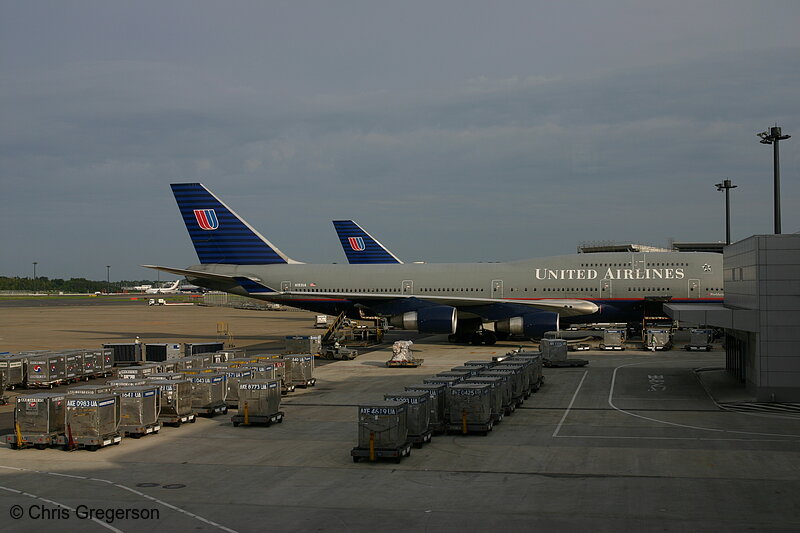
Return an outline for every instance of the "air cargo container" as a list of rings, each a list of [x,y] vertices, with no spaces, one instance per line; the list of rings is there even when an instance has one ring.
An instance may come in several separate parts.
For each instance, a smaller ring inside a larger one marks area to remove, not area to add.
[[[160,389],[158,385],[146,385],[137,387],[125,387],[119,390],[119,394],[121,405],[121,419],[119,430],[123,435],[138,438],[144,435],[158,433],[161,427],[159,420],[161,408],[161,400]]]
[[[412,444],[408,438],[408,431],[406,423],[406,414],[407,404],[399,402],[383,401],[358,406],[358,445],[351,450],[352,461],[357,462],[362,458],[373,460],[381,458],[392,458],[398,463],[405,457],[410,456]]]
[[[492,430],[494,422],[492,414],[491,398],[492,394],[490,385],[470,383],[461,383],[448,389],[449,409],[449,416],[448,431],[466,434],[475,432],[485,436]]]
[[[430,398],[429,405],[429,425],[434,434],[438,434],[446,431],[447,419],[447,394],[446,396],[447,385],[440,383],[430,383],[428,384],[415,384],[404,387],[406,391],[420,391],[427,392]]]
[[[408,438],[416,448],[420,448],[426,443],[430,442],[433,433],[430,427],[430,408],[429,406],[431,401],[429,393],[424,391],[406,391],[408,392],[384,394],[384,400],[400,402],[407,404],[406,415],[407,419],[406,422],[408,433]]]
[[[65,419],[66,397],[63,393],[43,392],[23,395],[18,396],[15,401],[14,418],[14,430],[11,434],[5,435],[5,442],[16,449],[33,446],[39,449],[57,445],[58,439],[65,431]]]
[[[119,431],[121,405],[119,396],[115,394],[79,395],[68,394],[66,398],[66,415],[65,420],[66,434],[59,437],[58,443],[69,449],[76,447],[94,451],[102,447],[120,443],[122,436]]]
[[[283,421],[284,414],[280,409],[281,394],[280,387],[280,379],[250,380],[242,380],[238,382],[238,389],[239,405],[237,414],[232,416],[232,422],[235,427],[241,424],[246,425],[264,425],[268,426],[275,422],[279,423]]]

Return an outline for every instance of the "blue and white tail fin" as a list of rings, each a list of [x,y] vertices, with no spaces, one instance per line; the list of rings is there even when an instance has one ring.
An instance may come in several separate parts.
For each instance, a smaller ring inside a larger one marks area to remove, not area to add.
[[[286,256],[200,183],[179,183],[170,185],[201,264],[214,264],[219,263],[243,265],[299,263]]]
[[[402,262],[379,242],[357,224],[351,220],[335,220],[333,222],[344,251],[350,264],[402,264]]]

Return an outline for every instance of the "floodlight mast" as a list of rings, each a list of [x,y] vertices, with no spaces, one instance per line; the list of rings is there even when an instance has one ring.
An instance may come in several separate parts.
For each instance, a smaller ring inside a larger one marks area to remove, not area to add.
[[[791,135],[782,135],[781,128],[776,125],[763,132],[757,134],[761,139],[760,144],[773,144],[774,184],[774,234],[781,234],[780,190],[779,144],[779,141],[789,139]]]
[[[721,183],[715,184],[718,191],[725,191],[726,203],[726,245],[730,245],[731,241],[730,220],[730,189],[738,187],[737,185],[733,185],[730,179],[726,179]]]

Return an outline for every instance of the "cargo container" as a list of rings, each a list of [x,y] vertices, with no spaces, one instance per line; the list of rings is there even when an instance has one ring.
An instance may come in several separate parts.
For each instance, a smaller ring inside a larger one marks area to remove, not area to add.
[[[144,359],[149,362],[160,362],[171,361],[183,357],[184,355],[181,345],[176,343],[146,343],[144,346]]]
[[[448,387],[454,386],[464,380],[459,377],[445,377],[436,375],[438,376],[427,377],[429,378],[423,378],[423,384],[443,384]]]
[[[99,360],[101,355],[97,351],[93,350],[84,350],[82,354],[83,356],[83,374],[86,379],[96,377],[101,373],[102,364]]]
[[[314,369],[314,356],[308,352],[303,354],[287,354],[282,358],[286,361],[291,361],[290,366],[287,362],[287,373],[291,370],[291,383],[296,387],[300,387],[304,388],[316,385],[316,378],[313,377]]]
[[[430,405],[431,401],[429,393],[425,391],[408,391],[400,393],[390,393],[384,395],[384,400],[389,401],[399,402],[407,404],[406,413],[406,423],[408,434],[408,438],[416,448],[420,448],[426,443],[430,442],[433,433],[430,427]]]
[[[480,369],[475,366],[465,365],[460,365],[462,366],[457,366],[450,369],[451,372],[467,372],[466,377],[470,377],[476,374]]]
[[[17,356],[4,357],[0,358],[0,369],[4,370],[6,375],[6,388],[12,390],[25,384],[27,357],[17,355]]]
[[[525,399],[529,398],[532,391],[533,384],[535,380],[534,373],[535,373],[535,369],[532,363],[523,359],[519,359],[515,360],[510,358],[491,368],[494,370],[519,369],[521,380],[521,389],[524,400]]]
[[[188,376],[189,380],[192,384],[192,409],[196,414],[200,414],[208,416],[214,416],[217,414],[225,414],[228,409],[225,401],[227,389],[226,380],[226,375],[217,373],[202,373]]]
[[[684,349],[688,351],[710,351],[712,347],[714,331],[710,329],[692,329],[690,333],[690,340],[689,344],[685,345]]]
[[[502,379],[502,384],[501,388],[502,392],[502,403],[504,410],[504,415],[511,415],[515,410],[517,406],[517,403],[513,395],[512,374],[509,372],[494,372],[491,369],[482,371],[474,377],[498,377]]]
[[[161,409],[159,420],[162,424],[175,426],[177,427],[186,422],[194,423],[196,419],[195,415],[192,409],[192,383],[187,379],[157,380],[153,379],[149,383],[156,386],[160,389],[161,397]]]
[[[274,422],[281,423],[285,414],[280,409],[281,394],[280,380],[276,379],[258,380],[242,380],[238,382],[238,390],[239,404],[238,413],[232,416],[233,427],[240,425],[270,425]]]
[[[357,462],[362,458],[373,460],[380,458],[392,458],[398,463],[405,457],[410,456],[412,445],[408,438],[408,431],[406,423],[406,414],[407,404],[399,402],[384,401],[358,406],[358,445],[350,451],[353,461]]]
[[[470,367],[475,367],[481,369],[486,369],[492,366],[497,363],[495,361],[487,360],[473,360],[465,362],[463,366]]]
[[[100,348],[102,349],[92,350],[91,353],[94,354],[97,366],[95,374],[96,377],[106,377],[112,375],[114,363],[114,351],[110,348]]]
[[[672,335],[670,329],[654,328],[650,328],[646,330],[645,337],[646,337],[645,344],[645,348],[652,351],[661,350],[670,350],[672,346]]]
[[[216,352],[224,350],[224,343],[220,342],[212,342],[208,343],[184,343],[184,356],[191,356],[200,354],[204,354]]]
[[[491,385],[468,383],[460,383],[448,389],[449,409],[449,416],[448,431],[465,434],[474,432],[485,436],[492,430],[494,422],[492,414],[491,397]]]
[[[504,419],[506,407],[505,398],[505,390],[507,387],[507,382],[503,377],[497,376],[473,376],[462,383],[471,384],[478,384],[489,385],[491,388],[491,412],[493,420],[495,424],[499,423]]]
[[[165,380],[182,379],[186,379],[186,374],[179,372],[161,372],[152,374],[147,377],[148,382],[155,380]]]
[[[435,377],[443,377],[452,379],[456,379],[460,382],[467,378],[472,376],[472,372],[468,371],[444,371],[436,374]]]
[[[486,371],[481,371],[480,376],[489,375],[505,375],[508,377],[511,387],[511,402],[514,404],[515,408],[520,406],[524,401],[525,395],[525,391],[523,387],[523,373],[521,368],[517,367],[513,367],[499,368],[496,366]]]
[[[119,443],[122,437],[119,431],[121,408],[120,398],[117,394],[73,395],[69,394],[66,396],[65,435],[58,437],[58,444],[62,445],[69,449],[76,447],[94,451],[102,447]]]
[[[44,392],[17,396],[15,400],[14,417],[14,432],[5,436],[5,442],[16,449],[33,446],[39,449],[57,445],[59,436],[63,435],[65,431],[65,419],[66,397],[63,393]]]
[[[66,353],[62,352],[65,360],[65,382],[69,383],[79,381],[83,378],[83,357],[82,353],[72,351]]]
[[[124,387],[137,386],[142,386],[147,384],[147,379],[141,378],[124,378],[120,379],[113,379],[108,381],[107,384],[112,386],[116,388]]]
[[[142,345],[139,343],[111,343],[103,345],[103,348],[112,350],[112,354],[113,366],[127,366],[139,363],[143,361]]]
[[[172,373],[176,372],[177,368],[177,364],[176,364],[174,359],[170,361],[165,361],[157,364],[158,369],[157,373]]]
[[[257,362],[245,362],[241,365],[237,364],[232,365],[231,368],[249,368],[252,372],[252,379],[263,380],[277,379],[282,382],[282,377],[277,375],[275,363],[270,362],[261,361]]]
[[[524,360],[530,362],[532,366],[531,371],[531,387],[532,392],[538,391],[544,383],[543,368],[543,358],[540,352],[526,351],[510,352],[508,361]]]
[[[146,379],[149,375],[157,373],[160,371],[159,365],[155,364],[144,364],[142,365],[125,367],[117,370],[117,375],[119,379]]]
[[[174,360],[176,367],[175,367],[177,371],[188,370],[201,370],[208,367],[213,361],[212,355],[209,352],[197,355],[189,356]]]
[[[427,384],[415,384],[404,387],[406,391],[420,391],[427,392],[430,398],[429,405],[429,425],[434,434],[438,434],[446,431],[447,420],[447,394],[446,396],[447,385],[440,383],[436,384],[431,383]]]
[[[625,335],[626,331],[623,329],[605,329],[603,333],[603,340],[598,347],[602,350],[624,350]]]
[[[68,394],[113,394],[115,391],[115,386],[108,384],[90,384],[86,385],[82,385],[69,387]]]
[[[310,336],[286,336],[284,354],[311,354],[312,356],[317,356],[322,353],[321,335],[312,335]]]
[[[540,349],[544,360],[551,362],[561,362],[567,360],[567,341],[563,339],[541,339],[540,344]]]
[[[245,367],[232,367],[218,371],[226,377],[226,389],[227,387],[225,402],[228,408],[237,408],[240,402],[239,395],[239,382],[245,380],[253,380],[253,373],[252,369]]]
[[[158,433],[161,427],[159,420],[161,408],[161,400],[160,389],[158,385],[153,384],[137,387],[125,387],[119,390],[121,409],[121,419],[119,430],[123,435],[138,438],[144,435]]]
[[[31,356],[27,361],[27,388],[51,388],[64,382],[66,378],[66,363],[64,355],[51,353],[35,356]]]
[[[291,371],[291,367],[292,361],[281,358],[276,359],[264,359],[260,361],[273,363],[275,366],[276,379],[281,379],[282,387],[282,394],[286,394],[295,390],[295,385],[292,380]]]
[[[242,356],[246,353],[244,349],[227,349],[225,350],[220,350],[212,354],[212,358],[213,362],[217,363],[226,362]]]

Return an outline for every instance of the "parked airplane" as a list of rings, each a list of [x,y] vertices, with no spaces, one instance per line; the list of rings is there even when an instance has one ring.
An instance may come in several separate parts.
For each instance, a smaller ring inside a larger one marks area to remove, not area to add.
[[[144,266],[186,277],[190,282],[205,287],[328,314],[346,313],[350,318],[383,315],[396,327],[428,333],[450,334],[450,340],[493,344],[499,335],[517,334],[536,339],[564,324],[641,321],[646,299],[657,298],[699,303],[722,300],[722,255],[714,253],[664,252],[632,252],[577,254],[501,263],[453,264],[305,264],[288,257],[199,183],[170,185],[201,264],[183,268],[148,265]],[[483,326],[494,323],[494,331]]]
[[[179,292],[179,288],[180,280],[176,280],[173,284],[161,287],[152,287],[145,290],[145,294],[171,294]]]
[[[334,220],[333,222],[343,250],[350,264],[403,264],[400,260],[384,246],[352,220]]]

